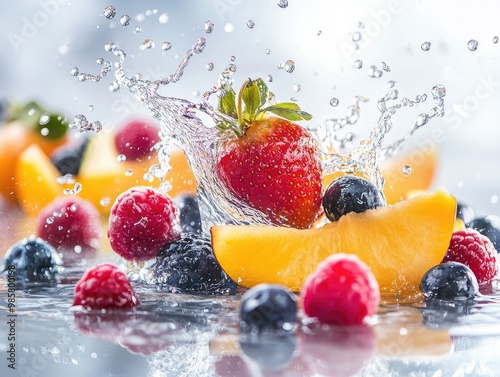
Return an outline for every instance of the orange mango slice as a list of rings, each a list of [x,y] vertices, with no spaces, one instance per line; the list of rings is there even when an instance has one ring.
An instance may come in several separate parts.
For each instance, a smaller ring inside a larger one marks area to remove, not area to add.
[[[293,291],[299,291],[306,277],[315,270],[318,264],[330,255],[336,253],[354,253],[371,268],[383,292],[415,292],[424,273],[433,266],[441,262],[447,250],[455,222],[456,199],[443,189],[438,191],[358,214],[352,213],[345,215],[337,222],[327,224],[320,228],[302,230],[290,228],[270,226],[215,226],[211,229],[213,250],[217,259],[224,270],[234,281],[245,287],[252,287],[261,283],[283,284]]]

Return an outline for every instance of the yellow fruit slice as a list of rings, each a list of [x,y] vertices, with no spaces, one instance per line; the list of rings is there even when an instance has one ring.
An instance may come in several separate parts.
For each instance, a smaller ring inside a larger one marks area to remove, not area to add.
[[[21,207],[25,213],[36,216],[40,209],[52,201],[57,196],[63,194],[64,187],[58,183],[56,179],[60,174],[52,163],[48,156],[46,155],[38,144],[32,144],[20,154],[15,165],[14,180],[14,186],[15,194]]]
[[[283,284],[294,291],[299,291],[305,278],[312,272],[320,262],[333,253],[354,253],[371,268],[383,292],[404,292],[413,291],[419,286],[421,278],[429,268],[441,262],[447,250],[455,222],[456,199],[444,190],[437,191],[359,214],[353,213],[343,216],[338,222],[326,224],[323,228],[303,230],[282,227],[264,226],[216,226],[211,229],[213,250],[217,259],[226,273],[237,283],[248,288],[261,283]]]
[[[411,192],[425,190],[429,189],[432,183],[437,170],[438,154],[438,149],[435,145],[423,150],[416,150],[390,159],[383,162],[380,167],[381,172],[385,180],[384,190],[383,191],[388,204],[393,204],[406,198]],[[343,175],[343,173],[325,174],[324,181],[325,188],[335,179]],[[405,165],[411,166],[411,172],[406,176],[402,170]]]
[[[138,185],[158,187],[160,183],[156,178],[152,183],[143,179],[151,166],[158,163],[156,155],[152,154],[149,158],[145,158],[141,161],[117,161],[118,155],[114,142],[114,133],[110,132],[106,133],[103,132],[93,137],[85,153],[78,177],[78,182],[82,184],[81,196],[93,202],[102,214],[109,214],[111,207],[118,195],[130,188]],[[172,184],[172,188],[168,194],[173,197],[182,192],[196,193],[196,187],[195,180],[184,154],[180,149],[174,149],[171,154],[170,162],[172,169],[166,177]]]

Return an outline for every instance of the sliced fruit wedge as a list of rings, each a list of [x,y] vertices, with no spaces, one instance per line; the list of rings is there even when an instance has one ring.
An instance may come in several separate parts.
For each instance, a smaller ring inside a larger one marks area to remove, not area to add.
[[[443,189],[434,192],[358,214],[351,213],[342,217],[338,222],[325,224],[322,228],[302,230],[290,228],[269,226],[215,226],[211,229],[213,250],[217,259],[226,273],[241,286],[252,287],[261,283],[283,284],[293,291],[300,291],[304,280],[322,260],[335,253],[350,253],[355,254],[370,267],[378,281],[382,292],[408,292],[417,290],[422,277],[429,268],[441,262],[447,250],[455,222],[456,199]]]
[[[52,163],[48,156],[46,155],[38,144],[32,144],[20,154],[15,165],[14,182],[15,195],[18,199],[19,204],[25,213],[36,216],[38,212],[56,197],[63,194],[64,187],[57,182],[57,178],[60,174]]]

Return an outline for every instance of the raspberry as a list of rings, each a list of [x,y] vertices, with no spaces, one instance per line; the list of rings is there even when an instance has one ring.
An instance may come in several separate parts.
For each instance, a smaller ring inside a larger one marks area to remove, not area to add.
[[[64,196],[55,199],[41,210],[36,221],[36,231],[39,237],[45,240],[59,251],[63,249],[73,249],[78,246],[85,248],[97,249],[99,242],[101,232],[100,225],[100,217],[98,212],[94,205],[90,202],[77,196]]]
[[[108,237],[112,248],[119,255],[128,260],[144,261],[156,257],[164,246],[178,239],[180,235],[180,229],[178,217],[178,210],[170,197],[157,190],[147,187],[133,187],[118,196],[111,210],[109,221]]]
[[[307,277],[302,290],[302,306],[305,314],[311,317],[316,317],[322,323],[338,325],[355,325],[362,324],[365,317],[373,315],[377,310],[380,299],[379,285],[369,268],[357,256],[348,254],[335,254],[320,263],[315,271]]]
[[[492,242],[488,238],[471,228],[457,231],[453,233],[448,250],[442,262],[448,262],[453,261],[462,263],[469,267],[477,278],[479,284],[487,282],[496,277],[498,270],[497,252]]]
[[[81,306],[86,308],[113,309],[111,308],[122,309],[131,308],[139,304],[139,302],[133,289],[125,274],[114,265],[109,263],[103,263],[92,268],[84,273],[80,280],[76,283],[74,295],[73,306]]]
[[[127,160],[139,160],[152,152],[154,145],[160,141],[159,133],[160,129],[157,125],[149,122],[138,120],[132,120],[118,130],[115,136],[115,145],[118,153],[126,156]]]

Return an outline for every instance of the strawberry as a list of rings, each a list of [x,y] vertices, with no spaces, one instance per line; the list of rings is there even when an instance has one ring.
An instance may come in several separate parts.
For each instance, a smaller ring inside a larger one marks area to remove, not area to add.
[[[228,84],[224,89],[224,95],[219,98],[219,110],[226,116],[217,126],[228,135],[218,148],[216,171],[221,181],[237,199],[267,215],[270,221],[277,225],[299,228],[308,228],[317,217],[321,207],[322,191],[322,166],[315,141],[308,131],[292,121],[307,120],[311,119],[311,115],[303,111],[294,103],[277,103],[264,107],[271,96],[263,79],[252,80],[248,79],[243,85],[237,98],[233,89]],[[268,112],[278,116],[267,116]]]

